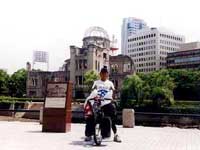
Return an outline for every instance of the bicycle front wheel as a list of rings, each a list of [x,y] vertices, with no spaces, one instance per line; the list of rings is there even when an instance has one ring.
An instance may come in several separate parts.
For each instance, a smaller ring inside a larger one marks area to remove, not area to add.
[[[99,123],[95,125],[95,130],[94,137],[94,141],[97,146],[101,145],[102,139],[101,131],[100,124]]]

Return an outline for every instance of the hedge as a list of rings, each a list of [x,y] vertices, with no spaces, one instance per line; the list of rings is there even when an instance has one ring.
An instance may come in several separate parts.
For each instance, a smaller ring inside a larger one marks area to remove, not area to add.
[[[22,103],[27,102],[38,101],[42,101],[45,99],[41,98],[18,98],[14,97],[0,96],[0,103]]]
[[[175,101],[175,104],[171,106],[167,107],[162,107],[158,108],[153,105],[151,100],[146,100],[140,105],[135,105],[135,100],[129,100],[126,108],[132,108],[137,112],[147,112],[164,113],[170,113],[187,114],[200,114],[200,101]],[[124,108],[119,108],[117,109],[121,110]]]

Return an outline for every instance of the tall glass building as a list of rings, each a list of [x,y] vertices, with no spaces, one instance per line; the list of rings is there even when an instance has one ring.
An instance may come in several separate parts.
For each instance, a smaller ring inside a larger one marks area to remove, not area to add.
[[[137,31],[141,29],[143,29],[147,27],[147,25],[143,20],[132,17],[128,17],[130,18],[124,18],[123,21],[121,35],[121,47],[122,53],[123,55],[127,55],[128,51],[127,47],[128,45],[128,37],[132,35],[136,34]]]

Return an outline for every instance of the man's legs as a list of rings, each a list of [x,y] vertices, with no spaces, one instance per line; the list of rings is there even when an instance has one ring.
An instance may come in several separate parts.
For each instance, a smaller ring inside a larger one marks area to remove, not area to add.
[[[85,137],[86,135],[85,141],[90,141],[91,139],[92,134],[93,136],[94,130],[94,118],[92,117],[88,117],[87,119],[86,117],[86,122],[85,133]]]
[[[115,106],[111,103],[108,104],[102,107],[105,117],[106,116],[110,117],[112,122],[112,129],[114,134],[118,133],[117,132],[116,123],[116,110]]]
[[[117,116],[116,105],[112,104],[114,103],[110,103],[102,107],[105,117],[106,116],[110,117],[112,122],[112,128],[114,135],[114,141],[117,142],[121,142],[121,141],[118,135],[117,134],[117,129],[116,124]]]

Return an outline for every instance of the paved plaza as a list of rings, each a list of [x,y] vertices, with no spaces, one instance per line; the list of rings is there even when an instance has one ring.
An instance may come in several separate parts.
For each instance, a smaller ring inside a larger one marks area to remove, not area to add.
[[[113,138],[107,139],[102,142],[102,146],[98,147],[93,145],[93,142],[84,142],[84,124],[72,124],[72,128],[71,132],[67,133],[41,133],[42,126],[36,122],[18,122],[0,121],[0,150],[80,150],[84,149],[105,150],[200,150],[200,130],[196,129],[183,129],[168,127],[164,127],[160,128],[158,127],[147,127],[137,126],[134,128],[123,128],[119,125],[118,128],[119,134],[123,140],[122,143],[117,143],[113,142]]]

